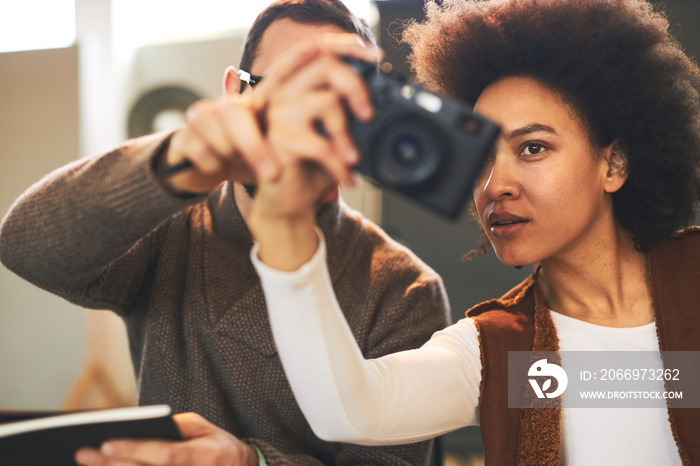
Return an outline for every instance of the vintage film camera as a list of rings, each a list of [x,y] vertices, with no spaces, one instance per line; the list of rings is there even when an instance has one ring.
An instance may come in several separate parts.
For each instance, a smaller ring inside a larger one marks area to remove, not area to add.
[[[347,63],[362,75],[368,87],[375,109],[375,116],[371,121],[363,123],[357,120],[348,112],[349,129],[362,158],[354,168],[376,184],[394,190],[411,200],[451,219],[458,217],[486,158],[500,131],[498,126],[473,112],[473,108],[467,104],[434,94],[408,82],[396,73],[379,71],[375,64],[346,58]],[[191,161],[185,160],[178,164],[160,169],[155,175],[159,178],[164,178],[192,167]],[[255,195],[255,185],[246,185],[251,196]],[[320,123],[316,129],[320,134],[327,134]]]
[[[362,159],[354,168],[380,186],[387,187],[432,210],[453,219],[458,217],[486,158],[500,131],[497,125],[474,113],[471,106],[427,91],[416,85],[409,84],[399,74],[377,70],[377,65],[346,58],[347,63],[362,75],[368,87],[375,109],[375,117],[369,122],[361,122],[349,115],[349,128]]]

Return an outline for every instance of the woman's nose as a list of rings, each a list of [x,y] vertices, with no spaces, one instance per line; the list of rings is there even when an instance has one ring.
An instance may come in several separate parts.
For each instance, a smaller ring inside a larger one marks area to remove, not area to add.
[[[485,180],[483,187],[483,192],[490,200],[494,201],[517,198],[520,193],[520,186],[516,174],[516,169],[514,161],[508,160],[507,156],[503,155],[496,155],[487,167],[484,174]]]

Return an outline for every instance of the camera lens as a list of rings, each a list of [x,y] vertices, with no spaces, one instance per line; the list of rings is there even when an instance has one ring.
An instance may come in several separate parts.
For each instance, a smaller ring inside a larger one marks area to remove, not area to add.
[[[431,121],[421,118],[411,118],[392,121],[388,122],[377,131],[373,147],[375,148],[374,157],[376,172],[381,182],[396,188],[417,188],[429,182],[439,170],[444,153],[441,132]]]
[[[409,138],[401,138],[396,140],[393,149],[393,156],[397,161],[406,165],[414,164],[419,158],[421,153],[421,149],[418,142],[414,141]]]

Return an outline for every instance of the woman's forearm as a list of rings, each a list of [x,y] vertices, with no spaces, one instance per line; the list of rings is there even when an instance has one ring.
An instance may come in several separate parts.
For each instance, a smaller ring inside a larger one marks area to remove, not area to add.
[[[393,354],[376,360],[365,360],[338,305],[327,270],[324,243],[320,237],[319,248],[310,261],[293,272],[274,270],[260,261],[257,248],[253,249],[252,258],[260,277],[268,306],[273,333],[280,357],[298,403],[315,433],[325,440],[375,445],[408,443],[428,439],[469,424],[474,424],[481,370],[476,330],[470,320],[437,334],[420,349]]]

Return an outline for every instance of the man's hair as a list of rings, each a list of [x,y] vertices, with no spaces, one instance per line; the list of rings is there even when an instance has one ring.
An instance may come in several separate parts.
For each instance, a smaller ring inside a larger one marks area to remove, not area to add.
[[[700,193],[700,106],[698,100],[700,71],[669,32],[669,22],[645,0],[499,0],[493,1],[445,0],[441,6],[433,3],[426,6],[427,18],[422,24],[412,23],[402,36],[412,47],[411,63],[420,81],[433,90],[473,103],[489,84],[507,76],[529,76],[559,93],[584,123],[593,146],[604,147],[617,140],[626,157],[629,176],[623,187],[613,195],[613,207],[617,221],[632,233],[640,250],[646,249],[650,241],[669,236],[676,230],[692,223]]]
[[[369,44],[376,45],[373,35],[368,24],[363,20],[354,15],[340,0],[280,0],[275,2],[259,14],[248,32],[245,43],[239,68],[249,71],[257,52],[258,47],[264,33],[273,22],[280,19],[287,18],[303,24],[335,25],[345,32],[357,34]]]

